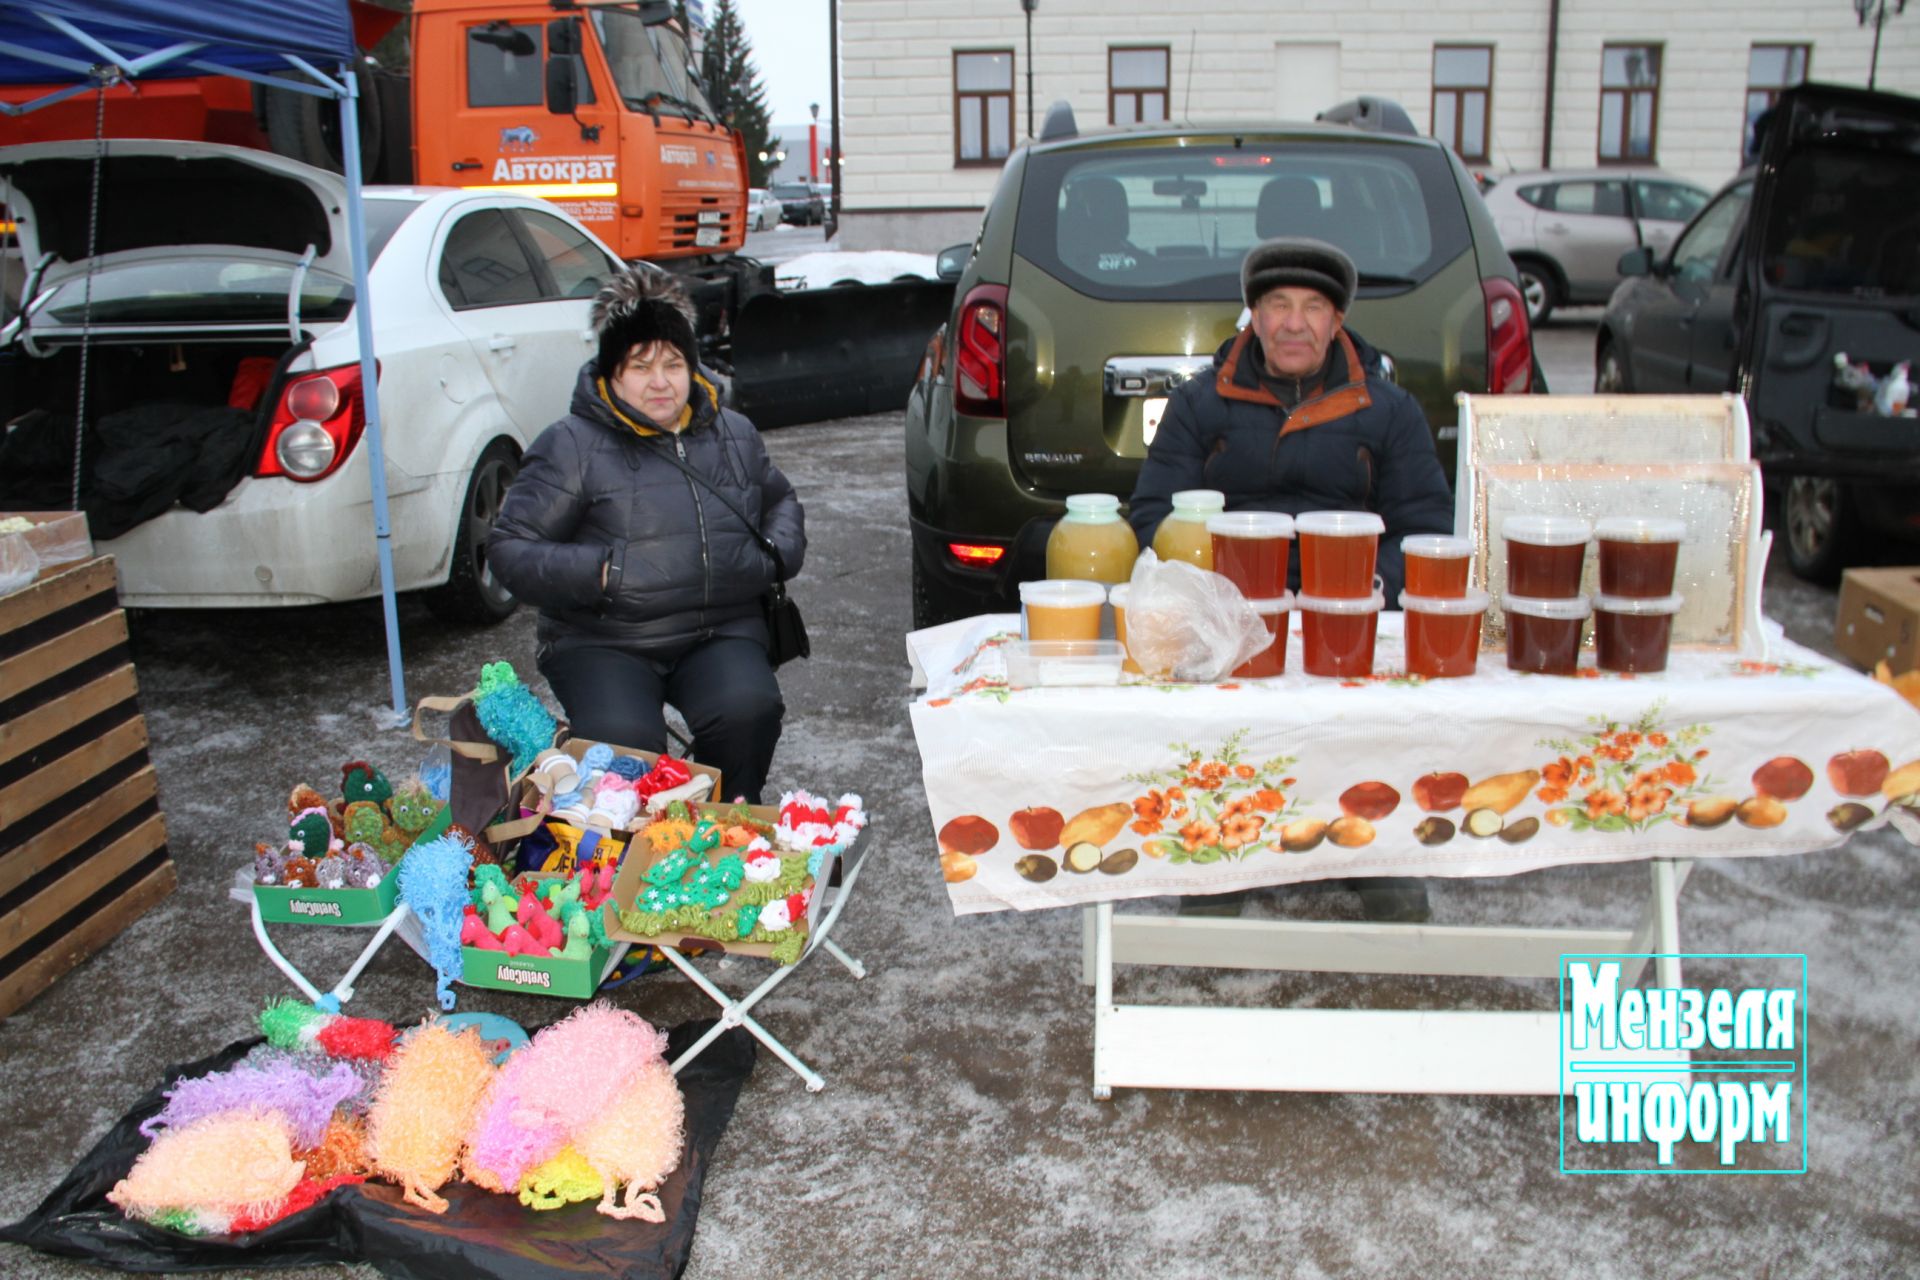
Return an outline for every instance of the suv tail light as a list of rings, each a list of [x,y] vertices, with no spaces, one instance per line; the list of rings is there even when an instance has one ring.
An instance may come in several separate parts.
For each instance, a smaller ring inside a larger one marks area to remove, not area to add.
[[[294,377],[285,387],[274,413],[255,473],[259,477],[283,476],[304,483],[320,480],[341,466],[357,443],[366,424],[359,363]]]
[[[1504,278],[1494,277],[1483,281],[1486,309],[1489,392],[1497,394],[1525,394],[1531,391],[1533,358],[1530,329],[1524,299],[1517,286]]]
[[[957,411],[977,416],[1005,417],[1005,345],[1007,286],[983,284],[970,289],[961,306],[957,325],[955,403]]]

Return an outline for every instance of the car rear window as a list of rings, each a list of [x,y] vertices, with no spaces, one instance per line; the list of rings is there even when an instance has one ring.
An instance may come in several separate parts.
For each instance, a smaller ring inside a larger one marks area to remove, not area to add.
[[[1920,188],[1920,153],[1889,147],[1876,150],[1797,150],[1789,154],[1773,187],[1763,244],[1762,273],[1771,285],[1784,290],[1875,298],[1920,295],[1920,214],[1916,214],[1912,194]]]
[[[1227,300],[1239,297],[1239,263],[1253,243],[1279,235],[1312,236],[1336,244],[1352,256],[1365,285],[1404,287],[1420,283],[1471,246],[1470,233],[1453,169],[1438,148],[1330,143],[1278,143],[1271,145],[1074,149],[1035,156],[1027,166],[1016,233],[1016,252],[1084,294],[1108,299]]]

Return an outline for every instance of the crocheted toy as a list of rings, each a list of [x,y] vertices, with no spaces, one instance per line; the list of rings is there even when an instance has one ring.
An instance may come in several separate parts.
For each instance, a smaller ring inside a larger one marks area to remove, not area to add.
[[[529,1058],[529,1046],[513,1053],[494,1075],[480,1103],[460,1162],[465,1180],[496,1192],[516,1190],[526,1173],[558,1153],[568,1137],[559,1120],[537,1105],[544,1090],[568,1087],[556,1078],[542,1078],[543,1060]]]
[[[394,794],[391,784],[382,772],[365,761],[352,761],[342,766],[342,795],[348,804],[358,801],[369,801],[384,805]]]
[[[684,1099],[670,1070],[664,1062],[653,1062],[628,1078],[610,1105],[573,1139],[578,1152],[604,1183],[598,1212],[617,1218],[636,1218],[655,1223],[666,1220],[656,1189],[679,1164],[683,1144]],[[625,1184],[625,1195],[615,1204],[615,1184]]]
[[[140,1133],[150,1138],[163,1130],[180,1129],[205,1118],[232,1112],[274,1113],[284,1120],[295,1146],[313,1146],[319,1144],[336,1109],[359,1090],[362,1081],[349,1065],[316,1059],[312,1070],[297,1062],[284,1059],[263,1069],[244,1065],[198,1078],[180,1080],[166,1092],[167,1106],[140,1125]]]
[[[320,1142],[309,1148],[296,1150],[294,1156],[305,1165],[307,1178],[323,1181],[338,1177],[363,1178],[373,1170],[365,1151],[364,1124],[359,1119],[337,1115],[329,1124]]]
[[[832,806],[802,789],[782,794],[775,838],[785,848],[809,853],[809,874],[817,875],[827,856],[847,851],[867,822],[862,799],[858,794],[844,794]]]
[[[483,728],[491,739],[511,753],[510,773],[517,775],[525,771],[542,751],[551,747],[558,722],[541,702],[520,680],[510,663],[501,661],[484,665],[478,685],[472,696],[474,708]]]
[[[317,860],[327,854],[336,842],[331,823],[324,808],[309,808],[296,815],[290,823],[286,849],[289,856],[302,856],[310,860]]]
[[[285,850],[257,842],[255,846],[254,875],[256,885],[275,886],[283,884],[286,858]]]
[[[604,1183],[578,1150],[568,1145],[551,1159],[526,1173],[520,1180],[518,1198],[523,1205],[538,1211],[562,1208],[568,1204],[595,1198],[602,1194]]]
[[[425,785],[417,782],[402,787],[395,791],[386,806],[392,822],[409,844],[429,826],[444,806],[441,801],[436,800]]]
[[[630,782],[638,779],[649,771],[646,762],[635,756],[617,755],[607,766],[608,771]]]
[[[289,997],[269,1003],[260,1015],[259,1026],[269,1044],[281,1049],[321,1053],[333,1058],[356,1060],[383,1060],[390,1056],[397,1033],[393,1025],[374,1019],[349,1017],[304,1004]]]
[[[283,884],[289,888],[317,888],[317,880],[314,861],[302,855],[290,855],[285,860],[283,876]]]
[[[345,839],[371,847],[387,865],[397,862],[411,843],[411,838],[392,825],[384,808],[375,801],[361,800],[346,804],[344,817]]]
[[[435,1193],[454,1173],[463,1140],[473,1124],[481,1100],[494,1074],[492,1052],[474,1026],[454,1033],[432,1019],[402,1039],[388,1065],[368,1116],[366,1151],[377,1173],[403,1187],[403,1199],[436,1214],[445,1212],[448,1203]]]
[[[355,888],[376,888],[389,870],[373,847],[357,842],[348,846],[344,854],[348,886]]]
[[[267,1113],[229,1113],[207,1117],[161,1134],[135,1162],[127,1176],[107,1193],[107,1199],[126,1215],[192,1234],[227,1232],[236,1216],[265,1216],[277,1210],[301,1180],[304,1168],[293,1157],[288,1125],[282,1117]]]
[[[325,857],[319,860],[315,866],[316,887],[323,889],[341,889],[347,886],[347,864],[343,855],[338,853],[330,853]]]
[[[463,970],[463,959],[460,939],[469,873],[473,863],[472,845],[451,832],[415,845],[400,867],[399,896],[420,920],[428,948],[428,957],[437,974],[437,997],[443,1009],[453,1009],[456,999],[451,985]]]
[[[582,780],[578,765],[568,753],[555,747],[539,752],[528,777],[541,794],[551,796],[578,790]]]
[[[295,786],[290,793],[287,804],[287,815],[290,822],[304,812],[311,809],[329,813],[329,801],[319,791],[307,784],[303,783]],[[335,831],[336,837],[342,833]]]

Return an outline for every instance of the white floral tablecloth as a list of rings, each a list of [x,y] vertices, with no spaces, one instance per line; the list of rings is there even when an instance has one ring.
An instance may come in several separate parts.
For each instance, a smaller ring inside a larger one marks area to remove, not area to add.
[[[1406,677],[1398,613],[1383,614],[1374,678],[1348,682],[1301,675],[1297,630],[1283,678],[1215,684],[1020,688],[1009,686],[1000,646],[1019,636],[1017,615],[981,617],[909,634],[909,657],[926,688],[909,707],[933,822],[922,856],[946,876],[955,914],[1035,909],[1156,895],[1213,892],[1334,877],[1505,875],[1564,863],[1805,853],[1839,845],[1850,832],[1892,821],[1913,834],[1920,781],[1920,713],[1885,686],[1772,634],[1764,661],[1718,652],[1675,652],[1665,674],[1628,677],[1583,670],[1579,679],[1509,673],[1500,652],[1482,654],[1479,674],[1463,680],[1427,681]]]

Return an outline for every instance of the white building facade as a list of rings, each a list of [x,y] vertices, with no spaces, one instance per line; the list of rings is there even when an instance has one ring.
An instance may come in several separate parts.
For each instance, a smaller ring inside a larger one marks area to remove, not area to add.
[[[1017,0],[839,0],[843,248],[936,248],[972,238],[1007,151],[1038,131],[1052,102],[1070,102],[1082,130],[1141,120],[1307,120],[1334,103],[1370,94],[1399,101],[1420,131],[1448,138],[1472,168],[1488,172],[1649,162],[1712,189],[1738,170],[1750,118],[1779,88],[1803,78],[1862,87],[1868,83],[1875,31],[1839,0],[1501,0],[1374,0],[1309,8],[1252,0],[1207,0],[1190,8],[1143,0],[1039,0],[1030,21]],[[1896,16],[1889,0],[1875,71],[1875,88],[1920,95],[1920,12]]]

